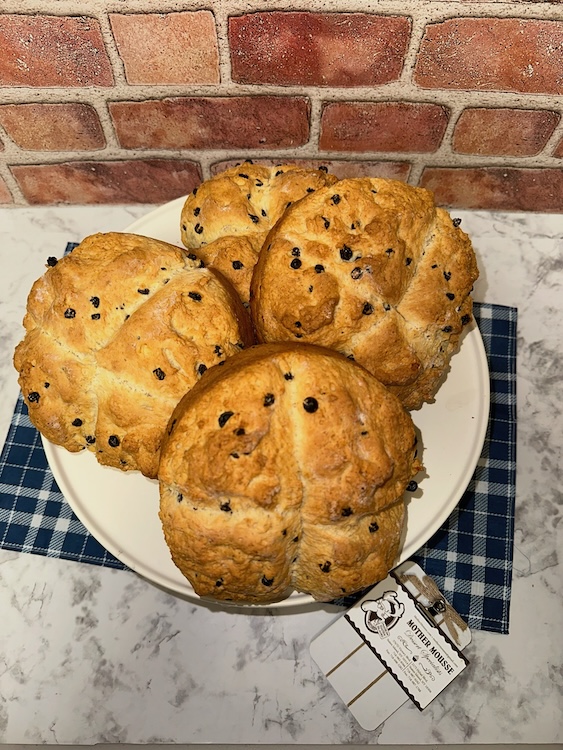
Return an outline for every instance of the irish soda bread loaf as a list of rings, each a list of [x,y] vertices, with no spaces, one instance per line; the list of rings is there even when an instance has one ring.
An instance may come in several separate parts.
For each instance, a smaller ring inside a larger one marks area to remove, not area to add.
[[[31,421],[47,439],[74,452],[87,448],[95,453],[100,463],[126,470],[138,469],[148,477],[156,477],[162,434],[172,411],[182,396],[199,379],[206,368],[218,363],[253,342],[248,316],[235,292],[208,270],[189,260],[181,249],[165,243],[130,234],[109,233],[89,236],[69,255],[58,261],[51,257],[46,273],[35,283],[30,293],[24,323],[26,335],[15,351],[14,362]]]
[[[358,361],[393,391],[410,410],[433,398],[441,378],[457,345],[463,327],[471,320],[472,303],[470,292],[478,274],[475,257],[469,238],[445,210],[436,207],[431,192],[395,181],[378,178],[345,179],[316,191],[288,209],[266,239],[254,271],[251,293],[251,310],[259,341],[309,342],[335,349]]]
[[[410,416],[395,397],[363,368],[335,352],[309,345],[273,344],[253,347],[229,359],[223,367],[209,370],[174,410],[163,445],[160,466],[160,516],[172,559],[200,596],[249,603],[268,603],[284,598],[292,589],[310,594],[317,600],[328,600],[359,590],[383,578],[394,565],[403,528],[405,487],[421,467],[416,456],[415,433]]]
[[[245,162],[240,165],[220,173],[203,183],[187,198],[181,214],[181,240],[187,248],[197,249],[197,254],[206,264],[219,271],[233,284],[244,302],[248,302],[252,271],[265,236],[288,206],[321,187],[332,184],[337,181],[336,177],[321,169],[308,169],[285,164],[272,167]]]

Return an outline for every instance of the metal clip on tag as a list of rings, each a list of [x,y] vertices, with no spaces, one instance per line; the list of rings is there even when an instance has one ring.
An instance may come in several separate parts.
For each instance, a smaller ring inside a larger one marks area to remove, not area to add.
[[[447,608],[446,603],[442,598],[438,599],[432,604],[426,608],[428,613],[433,617],[437,615],[445,612]]]

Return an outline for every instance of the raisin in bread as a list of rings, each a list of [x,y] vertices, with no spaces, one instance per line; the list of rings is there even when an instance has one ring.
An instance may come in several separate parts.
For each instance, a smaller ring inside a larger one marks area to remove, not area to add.
[[[444,209],[436,207],[430,191],[383,178],[350,178],[320,189],[289,208],[267,237],[254,270],[251,291],[251,312],[259,341],[308,342],[336,349],[362,364],[397,395],[409,410],[420,407],[423,402],[432,400],[459,342],[461,330],[471,320],[472,304],[470,293],[479,272],[470,239]]]
[[[163,445],[159,470],[161,522],[173,561],[200,596],[245,603],[267,603],[282,599],[292,590],[306,592],[322,602],[357,591],[382,579],[395,564],[405,519],[404,490],[421,467],[416,455],[413,420],[397,399],[366,370],[337,353],[314,345],[271,344],[253,347],[229,359],[222,368],[210,369],[183,399],[173,413]]]
[[[323,186],[333,184],[338,178],[321,169],[309,169],[286,164],[273,167],[246,162],[218,174],[200,185],[186,200],[181,213],[181,236],[183,244],[190,249],[196,249],[198,257],[211,267],[221,272],[235,286],[243,302],[248,302],[252,271],[265,236],[286,209],[290,205]]]
[[[234,291],[211,272],[188,258],[180,248],[152,239],[129,234],[111,233],[88,236],[71,254],[52,264],[31,289],[24,321],[25,337],[15,350],[14,361],[32,422],[47,439],[74,452],[87,448],[95,453],[100,463],[126,470],[137,469],[150,478],[156,476],[162,435],[175,405],[207,369],[252,343],[252,330],[248,315]]]

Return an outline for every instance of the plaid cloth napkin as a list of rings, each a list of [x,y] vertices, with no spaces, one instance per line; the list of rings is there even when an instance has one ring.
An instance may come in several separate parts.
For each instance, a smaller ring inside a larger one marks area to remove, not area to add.
[[[482,452],[473,476],[460,502],[440,529],[413,558],[434,581],[453,606],[466,620],[470,628],[508,634],[512,573],[516,474],[516,343],[517,309],[509,307],[475,303],[474,315],[482,336],[489,364],[491,397],[489,422]]]
[[[474,313],[483,338],[489,361],[491,384],[491,405],[490,420],[484,448],[473,478],[458,506],[442,527],[414,558],[435,581],[446,597],[472,628],[507,633],[511,587],[515,486],[516,415],[516,309],[488,304],[475,304]],[[32,553],[121,569],[126,567],[95,540],[76,517],[61,493],[48,466],[39,434],[30,422],[26,406],[20,394],[0,459],[0,548]],[[355,600],[346,597],[335,603],[349,607]]]

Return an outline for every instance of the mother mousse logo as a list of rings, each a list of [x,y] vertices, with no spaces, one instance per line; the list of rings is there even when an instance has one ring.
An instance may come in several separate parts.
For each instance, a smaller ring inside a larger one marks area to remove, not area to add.
[[[405,609],[404,605],[398,600],[397,592],[393,591],[386,591],[378,598],[374,600],[366,600],[362,602],[361,607],[365,614],[365,625],[371,632],[375,632],[381,637],[386,639],[389,635],[389,631],[396,625],[400,618],[404,613]]]

